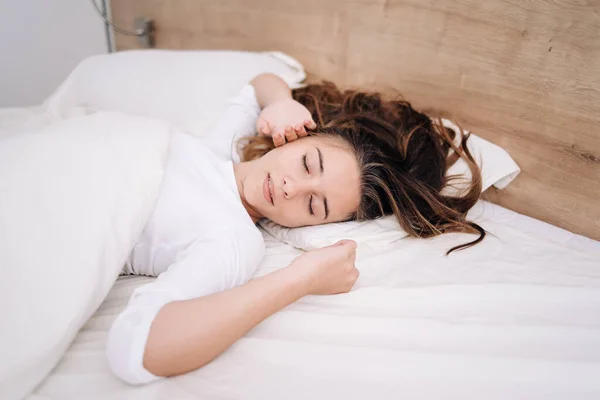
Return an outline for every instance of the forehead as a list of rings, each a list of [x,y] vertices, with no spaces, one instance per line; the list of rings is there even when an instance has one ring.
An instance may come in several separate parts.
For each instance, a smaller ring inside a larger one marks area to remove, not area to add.
[[[317,136],[309,136],[304,138],[300,139],[279,148],[282,149],[286,149],[295,150],[300,149],[304,150],[317,147],[323,151],[323,149],[327,149],[327,151],[332,151],[335,153],[346,153],[351,156],[354,157],[353,153],[349,145],[344,140],[335,137]]]

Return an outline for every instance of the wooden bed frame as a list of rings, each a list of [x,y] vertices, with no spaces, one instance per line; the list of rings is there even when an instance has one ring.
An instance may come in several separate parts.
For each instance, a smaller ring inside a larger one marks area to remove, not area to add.
[[[454,119],[465,128],[505,148],[523,169],[520,175],[505,191],[491,190],[486,195],[489,200],[516,211],[600,241],[600,1],[594,0],[345,0],[177,0],[111,0],[113,21],[119,26],[132,27],[136,17],[150,17],[156,24],[156,48],[183,49],[279,50],[289,54],[304,64],[312,79],[329,79],[340,85],[382,90],[397,89],[418,108],[437,112]],[[139,48],[135,37],[116,35],[117,50]]]

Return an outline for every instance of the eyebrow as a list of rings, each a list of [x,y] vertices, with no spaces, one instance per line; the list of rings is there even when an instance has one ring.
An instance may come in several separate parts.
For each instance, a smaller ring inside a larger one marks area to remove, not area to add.
[[[323,163],[323,156],[321,151],[317,146],[316,148],[318,153],[319,158],[320,170],[322,174],[324,172]]]
[[[324,171],[323,162],[323,156],[321,150],[317,147],[315,146],[317,150],[319,159],[320,169],[322,175]],[[325,212],[325,220],[328,218],[329,214],[329,209],[327,199],[328,198],[324,197],[323,200]]]

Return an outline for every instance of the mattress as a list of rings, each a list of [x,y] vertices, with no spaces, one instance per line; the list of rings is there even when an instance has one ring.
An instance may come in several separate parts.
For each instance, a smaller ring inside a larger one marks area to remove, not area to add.
[[[600,243],[481,201],[470,213],[489,233],[478,246],[446,256],[444,251],[469,237],[455,233],[430,239],[402,239],[380,252],[358,252],[356,264],[362,275],[351,293],[342,296],[307,296],[260,324],[209,365],[195,372],[140,387],[127,386],[111,375],[103,352],[108,329],[134,289],[153,278],[141,277],[121,277],[97,312],[82,329],[57,367],[29,398],[34,399],[374,399],[600,399]],[[279,242],[264,232],[267,250],[256,276],[284,267],[301,251]]]

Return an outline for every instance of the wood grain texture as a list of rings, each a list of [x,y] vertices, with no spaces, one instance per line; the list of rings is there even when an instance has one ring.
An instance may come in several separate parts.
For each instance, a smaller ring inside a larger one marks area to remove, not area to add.
[[[340,85],[382,90],[397,89],[418,108],[434,110],[457,121],[465,128],[505,148],[522,168],[522,174],[505,190],[486,193],[491,200],[503,206],[600,241],[600,0],[331,0],[327,1],[267,0],[112,0],[113,20],[120,26],[131,27],[136,16],[152,17],[156,22],[157,48],[198,49],[278,50],[288,53],[304,64],[312,79],[329,79]],[[135,38],[117,35],[116,42],[119,50],[138,48]]]

